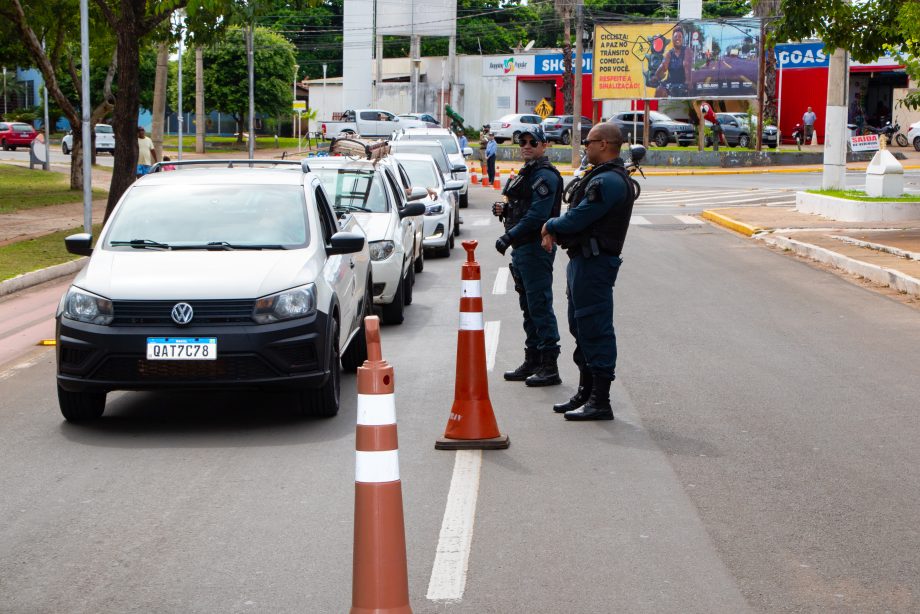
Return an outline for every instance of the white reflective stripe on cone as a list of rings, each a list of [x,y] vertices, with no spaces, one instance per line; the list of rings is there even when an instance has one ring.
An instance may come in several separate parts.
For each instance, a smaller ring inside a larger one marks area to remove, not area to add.
[[[393,394],[384,394],[368,395],[359,393],[357,404],[357,425],[376,426],[394,424],[396,423],[395,409],[395,399]]]
[[[459,330],[484,330],[484,325],[483,314],[480,312],[460,312]]]
[[[400,479],[399,473],[398,450],[368,452],[364,451],[356,451],[356,460],[355,481],[365,483],[379,483],[396,481]]]
[[[481,280],[462,280],[462,297],[467,298],[472,298],[481,297]]]

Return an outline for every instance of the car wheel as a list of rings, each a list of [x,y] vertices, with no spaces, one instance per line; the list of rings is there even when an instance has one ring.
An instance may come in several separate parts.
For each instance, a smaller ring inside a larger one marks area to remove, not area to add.
[[[655,145],[659,147],[663,147],[667,146],[669,139],[667,133],[662,131],[661,131],[655,133],[654,138]]]
[[[399,283],[394,296],[393,300],[390,304],[382,306],[382,319],[384,324],[401,324],[404,319],[405,295],[405,278],[402,278]]]
[[[404,305],[412,305],[415,278],[414,266],[410,266],[407,271],[404,284]]]
[[[908,145],[907,138],[902,134],[897,134],[896,137],[896,141],[898,146],[902,147],[906,147]]]
[[[569,131],[564,131],[561,136],[561,141],[563,145],[569,145],[571,142],[571,136]]]
[[[420,249],[419,253],[414,262],[414,269],[417,274],[423,272],[424,268],[425,253],[425,249]]]
[[[920,136],[916,137],[915,137],[913,141],[913,145],[916,151],[920,151]]]
[[[372,281],[368,278],[365,296],[363,302],[361,320],[358,331],[353,338],[347,349],[343,352],[341,360],[343,370],[350,373],[355,372],[364,362],[367,358],[367,349],[365,329],[365,318],[373,313]]]
[[[73,392],[63,389],[59,384],[57,388],[60,411],[67,421],[76,423],[93,421],[101,417],[104,412],[105,407],[106,393],[84,392]]]
[[[521,132],[517,131],[515,132],[514,132],[512,137],[512,141],[514,144],[518,144]]]
[[[743,148],[748,148],[750,145],[750,138],[747,134],[743,134],[739,136],[739,137],[737,146]]]
[[[13,145],[10,145],[8,148],[9,151],[16,151],[17,146]]]
[[[329,366],[330,374],[321,387],[302,390],[299,398],[301,413],[307,416],[321,418],[333,417],[338,413],[340,396],[340,383],[341,373],[340,356],[338,348],[339,324],[334,318],[333,322],[330,346]]]
[[[494,140],[499,144],[503,144],[504,143],[506,139],[496,137]]]
[[[9,149],[7,145],[5,140],[1,140],[3,141],[0,141],[0,149],[5,150],[3,151],[8,151]]]
[[[466,194],[460,194],[459,203],[459,207],[462,208],[467,208],[468,206],[468,193]]]
[[[66,143],[62,143],[62,152],[65,156],[70,154],[70,149],[67,145]]]

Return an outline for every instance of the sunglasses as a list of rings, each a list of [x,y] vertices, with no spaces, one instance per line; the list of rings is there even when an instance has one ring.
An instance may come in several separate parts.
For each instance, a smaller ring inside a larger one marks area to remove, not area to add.
[[[529,139],[522,138],[518,140],[521,147],[526,146],[530,146],[535,147],[538,145],[538,141]]]

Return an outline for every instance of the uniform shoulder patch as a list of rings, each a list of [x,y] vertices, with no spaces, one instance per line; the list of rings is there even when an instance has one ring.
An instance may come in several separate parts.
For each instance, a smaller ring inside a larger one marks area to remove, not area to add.
[[[585,190],[588,200],[593,201],[600,200],[602,196],[603,178],[601,177],[596,177],[589,182]]]
[[[533,191],[537,193],[539,196],[544,197],[548,196],[550,192],[550,189],[546,182],[545,178],[541,177],[536,180],[532,186]]]

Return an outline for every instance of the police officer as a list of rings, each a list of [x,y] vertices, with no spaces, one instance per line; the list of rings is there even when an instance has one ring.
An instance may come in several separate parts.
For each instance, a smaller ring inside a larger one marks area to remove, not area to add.
[[[552,277],[555,248],[545,251],[541,248],[541,229],[547,220],[559,214],[561,203],[563,185],[560,174],[545,156],[546,138],[541,126],[530,126],[519,135],[519,143],[522,157],[525,163],[517,177],[507,183],[503,191],[506,202],[495,203],[492,212],[504,222],[505,232],[496,242],[496,248],[503,256],[509,247],[513,248],[510,269],[523,313],[525,336],[525,358],[522,365],[503,374],[507,381],[524,381],[527,386],[547,386],[561,384],[557,364],[559,352],[559,332],[552,306]]]
[[[594,166],[575,186],[570,208],[565,215],[548,221],[542,228],[542,242],[545,249],[552,250],[555,242],[567,250],[570,260],[567,267],[568,328],[577,341],[573,358],[580,371],[579,390],[568,402],[554,405],[554,412],[563,413],[566,420],[610,420],[614,418],[609,399],[609,389],[614,376],[617,354],[613,318],[613,287],[622,261],[620,255],[628,228],[634,199],[633,182],[619,157],[623,138],[616,124],[604,123],[592,127],[585,142],[587,159]]]

